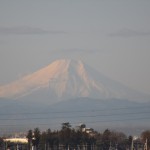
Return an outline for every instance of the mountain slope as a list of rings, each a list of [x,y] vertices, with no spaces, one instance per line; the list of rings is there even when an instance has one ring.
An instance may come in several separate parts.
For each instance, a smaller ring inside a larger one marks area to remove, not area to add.
[[[17,99],[26,99],[32,100],[36,98],[37,101],[45,101],[46,103],[52,101],[61,100],[80,97],[90,97],[95,98],[112,99],[110,98],[125,99],[140,101],[149,100],[149,96],[140,93],[136,91],[130,89],[123,85],[104,76],[99,73],[92,68],[86,65],[82,61],[78,61],[66,59],[60,59],[62,60],[57,60],[45,67],[38,71],[24,77],[9,84],[0,87],[0,97],[3,97]]]

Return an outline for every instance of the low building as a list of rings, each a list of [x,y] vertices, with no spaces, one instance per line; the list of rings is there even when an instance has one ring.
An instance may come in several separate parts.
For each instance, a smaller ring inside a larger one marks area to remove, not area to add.
[[[6,142],[19,143],[25,143],[23,144],[28,143],[28,140],[26,138],[8,138],[3,140]]]

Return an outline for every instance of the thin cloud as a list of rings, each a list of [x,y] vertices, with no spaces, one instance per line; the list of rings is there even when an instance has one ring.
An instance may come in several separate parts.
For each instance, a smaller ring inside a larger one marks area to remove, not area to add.
[[[150,36],[150,32],[140,31],[129,29],[124,29],[120,30],[116,32],[109,34],[109,36],[114,37],[132,37],[145,36]]]
[[[20,26],[18,27],[0,27],[0,34],[3,35],[12,35],[17,34],[15,35],[30,34],[65,34],[68,32],[63,31],[59,31],[57,30],[51,31],[40,28],[32,27],[24,26]]]

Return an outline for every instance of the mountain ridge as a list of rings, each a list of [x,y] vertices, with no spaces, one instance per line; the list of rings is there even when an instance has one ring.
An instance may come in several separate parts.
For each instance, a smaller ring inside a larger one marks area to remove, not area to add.
[[[78,97],[90,97],[108,99],[112,98],[123,99],[128,99],[137,101],[144,100],[149,100],[149,96],[142,94],[123,85],[115,81],[108,78],[84,63],[80,60],[62,59],[53,62],[47,66],[37,71],[11,83],[3,86],[0,86],[0,97],[19,99],[26,97],[30,97],[30,95],[35,95],[39,92],[42,95],[48,95],[48,97],[59,100],[60,101],[64,99],[68,99]],[[43,92],[44,90],[45,94],[43,94],[42,90]]]

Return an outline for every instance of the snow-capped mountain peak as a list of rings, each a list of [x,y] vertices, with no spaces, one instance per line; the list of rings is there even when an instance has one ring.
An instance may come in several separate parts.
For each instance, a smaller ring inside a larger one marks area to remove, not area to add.
[[[53,62],[47,66],[33,73],[11,83],[3,86],[0,86],[0,97],[13,98],[18,99],[31,96],[32,98],[36,96],[36,98],[42,97],[40,98],[45,99],[47,99],[45,98],[56,100],[60,100],[78,97],[82,97],[103,98],[107,99],[112,98],[117,98],[126,99],[137,100],[141,99],[141,94],[124,86],[119,83],[108,78],[102,75],[96,71],[79,60],[63,59],[59,60],[57,60]]]
[[[82,75],[84,79],[86,74],[85,72],[84,65],[81,61],[77,61],[68,59],[60,59],[62,60],[57,60],[52,63],[49,65],[31,74],[24,77],[9,84],[2,86],[0,86],[0,97],[5,97],[16,98],[22,96],[27,95],[33,92],[33,91],[37,91],[38,89],[45,88],[53,88],[58,95],[58,97],[60,97],[64,94],[66,89],[68,85],[69,79],[71,78],[70,75],[72,76],[73,83],[76,84],[77,76],[81,78]]]

